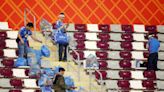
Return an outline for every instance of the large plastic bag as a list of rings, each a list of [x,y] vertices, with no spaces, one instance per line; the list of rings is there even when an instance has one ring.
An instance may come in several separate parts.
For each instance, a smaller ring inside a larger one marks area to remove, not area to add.
[[[47,75],[49,78],[53,78],[54,76],[54,71],[50,68],[44,68],[42,71],[42,73]]]
[[[96,56],[92,55],[94,54],[89,54],[86,59],[85,64],[86,62],[85,67],[87,68],[91,68],[98,69],[99,68],[99,64],[97,60]]]
[[[69,87],[74,87],[75,86],[74,83],[73,79],[69,76],[65,76],[67,77],[64,77],[65,81],[65,84]],[[74,92],[74,90],[67,90],[67,92]]]
[[[37,76],[39,77],[41,73],[41,70],[39,65],[37,64],[33,65],[32,66],[31,64],[30,69],[29,75],[30,77]]]
[[[48,47],[44,45],[41,47],[41,54],[46,57],[49,57],[50,55],[50,51]]]
[[[51,86],[52,84],[52,80],[48,75],[44,74],[42,74],[38,82],[38,84],[40,87],[47,86]]]
[[[54,36],[55,43],[60,44],[61,44],[65,45],[69,43],[69,36],[67,34],[60,31],[56,31],[55,35]]]
[[[15,62],[15,67],[23,66],[27,66],[27,60],[25,58],[19,57],[18,58]]]

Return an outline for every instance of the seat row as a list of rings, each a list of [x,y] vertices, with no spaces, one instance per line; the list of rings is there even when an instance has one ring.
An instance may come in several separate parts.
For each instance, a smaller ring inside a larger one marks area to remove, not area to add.
[[[18,88],[39,88],[37,85],[37,80],[35,79],[28,79],[14,78],[11,79],[7,78],[0,78],[1,83],[0,81],[0,87],[7,88],[15,88],[13,87]]]
[[[120,79],[124,79],[131,80],[129,79],[138,80],[143,80],[147,79],[154,80],[158,79],[159,80],[164,80],[164,72],[162,71],[156,71],[156,72],[152,70],[150,71],[146,71],[148,70],[143,71],[137,70],[139,71],[129,70],[100,70],[100,72],[102,75],[103,79],[118,79],[116,80]],[[100,75],[96,72],[95,73],[95,77],[98,79],[100,79]]]
[[[135,89],[140,89],[145,90],[143,89],[151,90],[155,90],[153,89],[158,88],[158,90],[162,89],[164,89],[163,87],[164,83],[164,81],[158,80],[157,81],[151,80],[106,80],[105,83],[107,88],[110,89],[120,89],[124,90]],[[150,92],[152,91],[148,91],[146,92]]]
[[[162,25],[143,25],[139,24],[129,25],[113,24],[107,25],[109,24],[69,24],[68,28],[66,29],[69,31],[82,31],[87,32],[85,31],[90,32],[134,32],[141,33],[154,32],[158,32],[163,33],[164,29],[164,26]],[[53,26],[54,29],[56,29],[55,24]]]
[[[91,54],[98,57],[96,58],[99,59],[119,59],[117,60],[125,59],[129,59],[142,60],[146,60],[146,59],[148,56],[148,52],[138,51],[103,51],[99,50],[95,51],[85,50],[78,50],[77,53],[78,51],[81,60],[82,60],[86,58]],[[164,53],[163,52],[159,52],[158,54],[159,56],[159,60],[164,60],[164,56],[163,58]],[[77,55],[73,52],[70,52],[73,58],[76,59],[77,59]]]
[[[18,31],[0,31],[0,38],[1,40],[4,39],[8,39],[6,38],[12,39],[16,39],[18,35]]]

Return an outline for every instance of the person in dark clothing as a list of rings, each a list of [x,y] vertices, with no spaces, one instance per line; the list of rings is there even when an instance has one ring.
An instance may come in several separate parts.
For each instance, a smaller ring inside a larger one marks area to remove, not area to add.
[[[149,55],[148,59],[147,70],[157,70],[157,66],[158,56],[158,52],[160,45],[160,41],[159,43],[158,38],[157,40],[154,36],[154,34],[150,34],[149,36],[148,45]]]
[[[66,92],[66,90],[70,90],[73,88],[69,88],[65,83],[63,75],[64,75],[65,69],[63,68],[59,68],[59,73],[55,75],[55,81],[54,79],[53,84],[54,92]]]
[[[57,30],[61,31],[63,34],[66,34],[66,28],[70,25],[68,24],[64,24],[63,21],[65,17],[64,13],[60,13],[58,17],[59,18],[56,22],[56,26]],[[59,52],[58,50],[59,56],[59,61],[67,61],[67,48],[68,44],[59,44]],[[64,53],[64,58],[63,55],[63,51]]]

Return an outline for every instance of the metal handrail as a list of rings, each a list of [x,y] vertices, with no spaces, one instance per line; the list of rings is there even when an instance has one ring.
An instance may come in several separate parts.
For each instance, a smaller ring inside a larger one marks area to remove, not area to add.
[[[24,24],[26,27],[27,14],[31,14],[32,17],[33,15],[34,25],[34,32],[36,32],[36,18],[34,14],[27,8],[25,8],[24,11]]]
[[[78,52],[72,48],[70,45],[69,47],[77,55],[77,63],[76,60],[74,59],[75,62],[78,64],[77,76],[78,76],[78,81],[80,81],[80,68],[81,66],[80,66],[80,56]],[[71,64],[69,64],[69,62],[67,62],[67,68],[69,70],[69,66],[71,66]],[[67,48],[67,53],[68,53],[68,48]],[[70,55],[70,53],[69,54]],[[68,54],[67,54],[68,55]]]

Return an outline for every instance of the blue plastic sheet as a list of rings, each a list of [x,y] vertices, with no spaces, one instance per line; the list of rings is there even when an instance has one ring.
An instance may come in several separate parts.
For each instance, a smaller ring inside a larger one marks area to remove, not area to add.
[[[23,66],[27,66],[27,60],[24,58],[20,57],[16,60],[15,65],[15,67]]]

